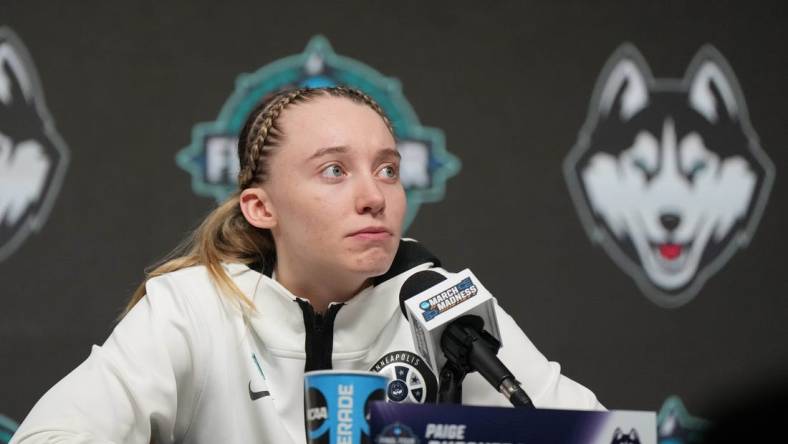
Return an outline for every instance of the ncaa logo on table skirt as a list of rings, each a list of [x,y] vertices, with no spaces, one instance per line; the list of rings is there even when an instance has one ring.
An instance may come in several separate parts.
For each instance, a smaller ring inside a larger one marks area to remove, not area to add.
[[[403,94],[399,83],[396,79],[384,76],[372,68],[358,61],[335,53],[325,37],[317,36],[311,39],[303,53],[286,57],[259,68],[256,72],[241,75],[237,80],[235,90],[225,103],[215,121],[197,124],[193,129],[191,143],[177,154],[176,159],[178,165],[192,175],[192,189],[198,195],[210,197],[220,203],[236,189],[239,164],[237,157],[237,137],[248,114],[263,97],[279,90],[296,87],[350,86],[363,91],[379,103],[391,120],[398,143],[397,148],[401,155],[400,177],[407,194],[408,210],[404,222],[406,228],[414,220],[421,203],[438,201],[443,198],[446,180],[459,172],[461,162],[446,150],[443,132],[439,129],[422,126],[415,112]]]
[[[387,400],[400,403],[434,403],[437,397],[437,378],[425,361],[417,354],[407,351],[393,351],[383,355],[369,370],[387,376],[389,381],[386,391]]]
[[[748,244],[759,224],[775,175],[773,163],[761,148],[756,134],[750,123],[744,97],[734,73],[722,55],[711,46],[703,46],[690,63],[683,78],[654,78],[645,59],[633,45],[625,44],[615,52],[604,67],[594,90],[587,119],[574,146],[565,160],[564,171],[575,206],[588,233],[637,284],[648,298],[662,307],[679,307],[694,298],[706,281],[724,265],[734,253]]]
[[[0,261],[10,256],[30,234],[41,229],[45,222],[60,190],[67,167],[69,155],[68,149],[55,127],[54,121],[46,106],[42,86],[31,57],[20,39],[8,28],[0,27]]]

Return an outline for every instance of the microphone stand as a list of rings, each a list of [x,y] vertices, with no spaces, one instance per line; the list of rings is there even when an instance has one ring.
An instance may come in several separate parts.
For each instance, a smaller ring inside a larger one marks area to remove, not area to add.
[[[462,398],[462,383],[469,370],[462,369],[451,361],[447,361],[440,373],[439,382],[438,403],[445,404],[461,404]]]
[[[440,378],[439,402],[446,403],[461,403],[461,385],[464,378],[469,372],[478,371],[487,381],[507,398],[514,406],[519,407],[534,408],[531,400],[511,373],[496,356],[501,346],[500,342],[483,329],[484,322],[479,316],[468,315],[459,318],[450,324],[443,333],[441,337],[441,347],[448,360],[446,364],[441,371]]]

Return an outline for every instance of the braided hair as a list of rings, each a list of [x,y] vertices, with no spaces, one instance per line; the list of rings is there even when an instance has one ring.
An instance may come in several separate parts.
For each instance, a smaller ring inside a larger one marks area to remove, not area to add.
[[[347,98],[355,102],[366,105],[373,109],[383,120],[392,134],[394,133],[391,123],[382,108],[368,95],[356,89],[341,86],[337,87],[314,88],[302,88],[283,91],[270,96],[256,107],[250,114],[240,134],[238,145],[238,154],[241,166],[238,176],[239,189],[242,190],[263,182],[267,179],[267,161],[271,148],[278,146],[283,136],[278,120],[282,112],[289,106],[307,101],[322,95]]]

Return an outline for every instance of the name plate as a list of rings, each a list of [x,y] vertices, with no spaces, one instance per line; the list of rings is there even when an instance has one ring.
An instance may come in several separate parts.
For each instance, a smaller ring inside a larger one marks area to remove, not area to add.
[[[370,419],[371,435],[375,444],[479,444],[532,443],[581,444],[657,444],[656,429],[656,416],[655,412],[635,411],[588,411],[533,409],[448,405],[434,405],[400,404],[388,402],[373,402],[370,408]]]

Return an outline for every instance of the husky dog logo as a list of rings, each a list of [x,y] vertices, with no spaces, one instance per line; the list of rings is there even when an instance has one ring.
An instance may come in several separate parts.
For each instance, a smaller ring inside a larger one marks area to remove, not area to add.
[[[176,159],[179,166],[192,174],[192,189],[196,194],[213,198],[220,203],[236,189],[239,166],[237,156],[237,137],[248,114],[261,99],[272,92],[295,87],[318,87],[344,85],[351,86],[363,91],[377,101],[391,120],[397,139],[397,148],[401,155],[400,177],[406,191],[408,206],[404,225],[409,227],[422,203],[439,201],[443,198],[446,181],[460,170],[460,161],[446,150],[443,132],[439,129],[422,126],[416,114],[402,92],[400,83],[395,79],[385,76],[361,62],[336,54],[323,36],[314,36],[304,52],[275,61],[252,73],[239,76],[235,90],[222,108],[216,121],[197,124],[193,130],[191,144],[178,153]]]
[[[637,432],[634,428],[630,429],[630,433],[626,433],[619,428],[616,428],[612,439],[610,444],[640,444],[639,436]]]
[[[43,226],[60,188],[68,161],[68,149],[55,128],[53,120],[46,107],[42,88],[32,60],[20,39],[8,28],[0,28],[0,261],[13,253],[29,235]]]
[[[625,44],[616,51],[605,66],[595,88],[588,117],[576,144],[565,159],[564,170],[571,194],[581,218],[592,240],[600,244],[622,269],[632,276],[648,298],[662,307],[677,307],[686,303],[696,295],[706,280],[723,266],[733,253],[747,245],[756,229],[775,176],[773,164],[759,146],[758,138],[750,124],[744,98],[733,72],[721,54],[711,46],[701,48],[689,66],[683,79],[654,79],[645,60],[633,45]]]

